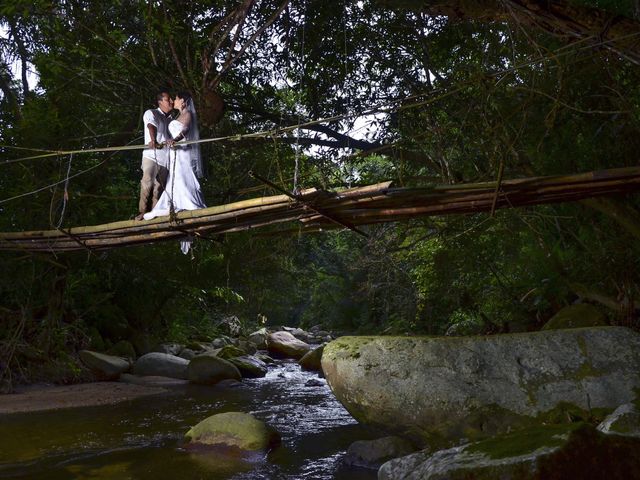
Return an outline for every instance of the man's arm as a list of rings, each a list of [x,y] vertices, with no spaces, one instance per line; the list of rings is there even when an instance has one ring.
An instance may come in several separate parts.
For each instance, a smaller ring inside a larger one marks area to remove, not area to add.
[[[147,126],[150,136],[149,148],[154,149],[158,148],[157,147],[156,143],[157,133],[157,128],[154,124],[148,123]]]

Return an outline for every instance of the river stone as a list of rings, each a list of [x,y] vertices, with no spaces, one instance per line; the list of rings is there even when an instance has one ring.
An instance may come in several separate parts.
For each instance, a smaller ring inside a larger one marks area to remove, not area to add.
[[[188,369],[188,379],[194,383],[205,384],[214,384],[222,380],[229,379],[239,380],[242,378],[238,368],[227,360],[219,357],[212,353],[206,353],[197,356],[189,362]]]
[[[606,316],[595,306],[588,304],[575,304],[563,308],[556,313],[542,328],[542,330],[561,329],[589,327],[606,326],[607,322]]]
[[[411,443],[404,439],[394,436],[388,436],[379,439],[368,441],[357,441],[350,445],[345,456],[343,458],[342,463],[346,465],[372,469],[377,469],[384,463],[392,459],[408,455],[415,451]]]
[[[225,345],[216,352],[216,355],[220,358],[227,360],[232,358],[241,356],[246,355],[247,352],[234,345]]]
[[[201,350],[197,352],[192,349],[188,348],[183,348],[180,352],[178,356],[189,361],[199,354],[201,354]]]
[[[638,437],[640,438],[640,412],[637,406],[633,402],[619,407],[605,419],[603,421],[597,428],[600,431],[606,434],[614,434]]]
[[[324,348],[324,344],[306,353],[298,362],[302,369],[311,371],[322,372],[321,359]]]
[[[153,350],[155,352],[163,353],[172,355],[177,356],[183,348],[183,345],[175,343],[163,343],[156,346]]]
[[[249,342],[253,343],[258,349],[267,349],[267,339],[268,333],[266,328],[262,328],[250,334],[248,338]]]
[[[285,357],[299,359],[305,355],[310,350],[310,346],[306,343],[298,339],[288,332],[284,331],[279,331],[268,334],[267,343],[269,352],[275,355]]]
[[[555,414],[567,404],[588,414],[591,409],[613,410],[622,404],[634,401],[636,389],[640,388],[640,334],[623,327],[590,328],[472,337],[343,337],[326,345],[322,358],[322,367],[329,384],[337,398],[359,422],[398,431],[416,430],[428,440],[469,438],[503,432],[539,421]]]
[[[640,469],[639,440],[626,437],[608,436],[597,432],[591,425],[583,424],[539,427],[431,453],[425,451],[388,461],[378,471],[378,480],[496,480],[603,479],[625,480],[636,477]]]
[[[101,379],[110,380],[116,379],[123,373],[129,370],[131,365],[128,361],[120,357],[113,356],[87,350],[81,350],[79,353],[80,358],[85,365]]]
[[[199,445],[236,447],[245,451],[267,451],[279,442],[279,435],[263,422],[248,414],[240,412],[228,412],[211,416],[199,423],[188,431],[184,437],[188,448]]]
[[[162,376],[181,379],[187,379],[187,368],[189,364],[188,360],[169,354],[157,352],[150,352],[140,357],[134,365],[133,372],[136,375]]]
[[[262,361],[251,355],[245,355],[229,359],[229,362],[237,367],[243,377],[248,378],[255,378],[264,377],[268,370],[267,365]]]

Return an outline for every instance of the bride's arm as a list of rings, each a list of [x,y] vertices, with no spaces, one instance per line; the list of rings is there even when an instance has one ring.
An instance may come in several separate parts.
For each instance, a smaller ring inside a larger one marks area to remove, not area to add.
[[[173,139],[176,143],[177,142],[186,138],[186,135],[189,130],[191,121],[191,113],[189,112],[185,112],[185,113],[181,115],[178,119],[184,126],[180,134],[179,134]]]

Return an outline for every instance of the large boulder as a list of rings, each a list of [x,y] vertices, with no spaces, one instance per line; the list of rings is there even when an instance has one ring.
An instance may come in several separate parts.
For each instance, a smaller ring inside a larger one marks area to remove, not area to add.
[[[161,376],[180,379],[187,379],[187,368],[189,364],[188,360],[169,354],[157,352],[150,352],[138,358],[133,369],[133,374],[138,375]]]
[[[248,337],[248,341],[252,343],[259,349],[267,349],[267,340],[268,334],[267,329],[264,327],[252,333]]]
[[[543,326],[542,330],[577,328],[603,326],[607,326],[607,320],[605,315],[595,306],[588,304],[574,304],[561,309]]]
[[[186,447],[201,446],[218,446],[235,447],[241,450],[250,452],[260,451],[264,452],[268,450],[279,442],[279,435],[263,422],[248,414],[240,412],[227,412],[211,416],[199,423],[188,431],[185,436]]]
[[[343,337],[326,345],[322,358],[322,367],[329,384],[337,398],[358,421],[394,430],[416,432],[429,440],[471,438],[507,431],[551,418],[569,407],[586,418],[592,410],[612,410],[636,397],[635,391],[640,388],[640,334],[623,327],[592,328],[474,337]]]
[[[539,427],[431,453],[425,451],[386,462],[378,472],[378,480],[496,480],[536,480],[593,479],[624,480],[638,477],[640,470],[640,457],[637,453],[640,446],[640,440],[624,437],[607,436],[596,431],[592,426],[584,424]]]
[[[268,334],[267,343],[269,352],[277,356],[299,359],[305,355],[310,350],[310,346],[306,343],[298,339],[288,332],[284,331],[279,331]]]
[[[361,440],[355,442],[348,447],[346,454],[342,459],[342,463],[346,465],[372,469],[377,469],[384,463],[392,459],[408,455],[415,451],[412,444],[408,441],[402,438],[393,436],[388,436],[377,439],[368,441]]]
[[[126,359],[119,357],[104,354],[87,350],[83,350],[79,352],[80,360],[100,379],[109,380],[117,379],[122,373],[126,372],[130,369],[131,365]]]
[[[203,384],[214,384],[227,379],[240,380],[242,377],[237,367],[228,361],[219,357],[212,353],[206,353],[195,357],[189,362],[188,369],[188,379],[194,383]]]
[[[251,355],[244,355],[242,356],[236,357],[229,359],[229,362],[237,367],[243,377],[248,378],[255,378],[264,377],[268,371],[267,365],[261,360]]]
[[[324,346],[320,346],[316,348],[307,352],[298,362],[302,369],[311,371],[322,372],[321,362]]]

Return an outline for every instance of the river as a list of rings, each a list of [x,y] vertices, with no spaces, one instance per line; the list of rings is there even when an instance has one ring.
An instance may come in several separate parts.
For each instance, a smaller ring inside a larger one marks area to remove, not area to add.
[[[114,405],[0,416],[0,478],[113,480],[118,479],[154,480],[175,479],[232,479],[236,480],[271,479],[320,479],[371,480],[377,478],[374,470],[348,468],[341,465],[341,459],[349,445],[355,440],[376,438],[381,435],[357,423],[335,398],[324,380],[320,380],[321,385],[307,385],[308,381],[319,378],[315,373],[302,371],[296,362],[283,361],[271,366],[265,378],[244,380],[237,386],[191,386],[177,388],[170,394],[147,397]],[[266,457],[250,463],[228,465],[211,455],[187,452],[181,445],[183,435],[192,426],[211,415],[229,411],[240,411],[252,414],[277,430],[282,438],[282,444]]]

